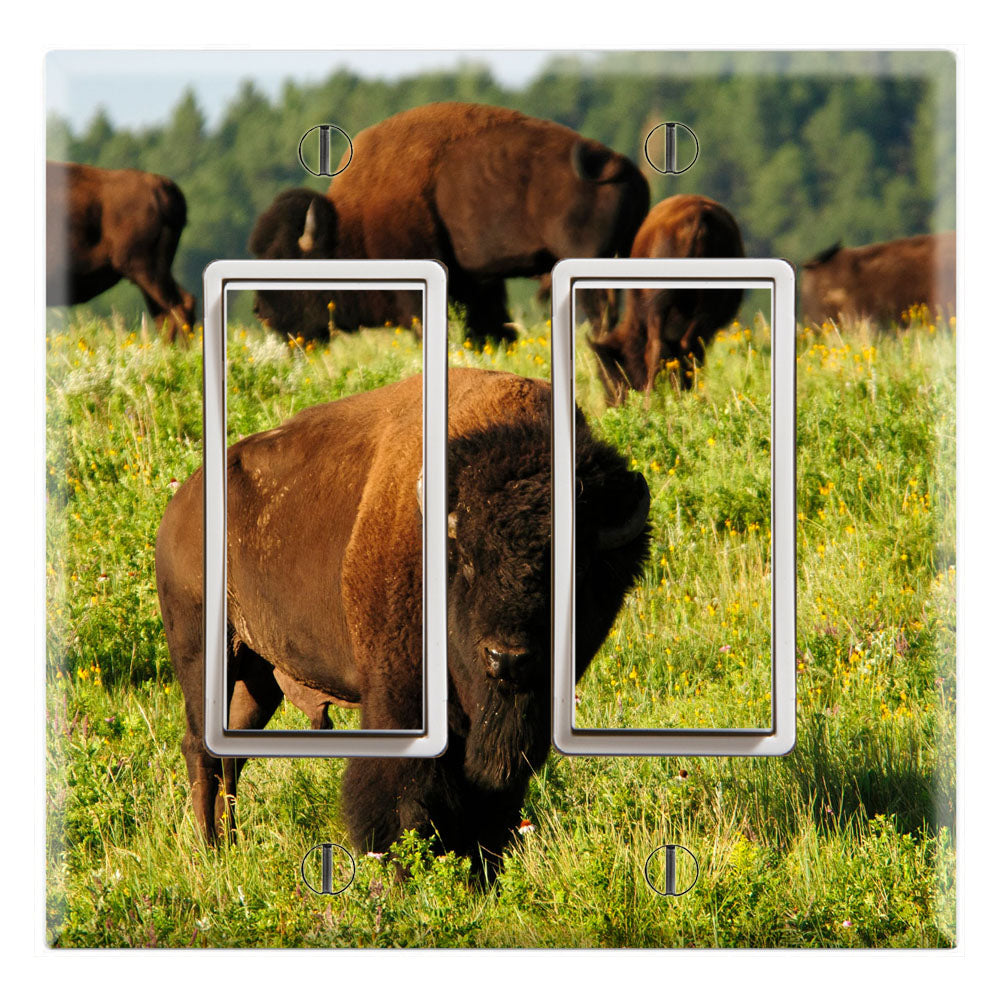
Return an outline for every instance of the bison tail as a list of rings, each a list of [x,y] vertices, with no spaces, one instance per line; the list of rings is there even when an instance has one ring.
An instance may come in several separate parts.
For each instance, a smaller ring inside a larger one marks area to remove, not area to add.
[[[179,234],[187,222],[187,209],[186,198],[177,184],[168,178],[163,177],[157,189],[157,203],[163,222],[172,229]]]
[[[627,161],[619,154],[601,144],[588,140],[582,139],[575,142],[571,150],[571,164],[574,172],[579,179],[595,183],[610,183],[618,180],[625,174]]]

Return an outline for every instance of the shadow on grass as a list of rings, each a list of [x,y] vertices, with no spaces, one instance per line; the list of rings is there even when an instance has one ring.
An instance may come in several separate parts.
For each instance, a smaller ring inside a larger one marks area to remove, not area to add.
[[[795,753],[796,763],[790,775],[797,784],[801,800],[810,803],[814,821],[820,827],[841,826],[859,814],[870,819],[877,815],[889,817],[900,833],[924,836],[955,825],[955,792],[953,776],[933,763],[935,753],[946,759],[953,759],[953,754],[946,754],[944,743],[950,738],[946,732],[937,733],[934,751],[917,746],[916,734],[909,740],[873,726],[853,731],[846,738],[844,733],[832,734],[827,719],[821,718],[805,726]]]

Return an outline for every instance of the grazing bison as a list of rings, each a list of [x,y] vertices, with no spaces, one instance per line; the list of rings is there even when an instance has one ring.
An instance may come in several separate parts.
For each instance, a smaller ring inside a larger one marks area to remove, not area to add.
[[[956,238],[954,232],[910,237],[856,248],[844,248],[838,243],[803,265],[801,283],[801,309],[804,319],[820,322],[827,318],[856,319],[866,317],[882,322],[898,322],[909,307],[922,304],[945,310],[953,310],[956,304]]]
[[[263,728],[285,695],[308,714],[313,728],[326,728],[328,704],[359,706],[363,729],[419,729],[422,725],[422,517],[420,503],[422,385],[417,377],[306,410],[275,429],[243,439],[228,450],[228,578],[230,729]],[[498,372],[454,368],[449,375],[448,749],[439,759],[351,759],[343,776],[342,805],[352,840],[359,850],[385,851],[406,828],[437,838],[441,848],[483,859],[491,871],[516,826],[530,774],[544,761],[550,745],[550,661],[551,395],[549,383]],[[203,481],[201,469],[182,485],[166,508],[156,543],[157,587],[169,650],[186,701],[187,729],[183,744],[198,822],[210,843],[233,817],[233,798],[242,761],[213,758],[204,747],[203,568]],[[603,641],[647,554],[649,494],[645,482],[613,448],[594,439],[578,411],[576,529],[578,674],[582,672]]]
[[[691,386],[694,368],[703,361],[705,349],[717,330],[735,317],[742,299],[742,290],[690,289],[627,289],[624,296],[624,319],[610,332],[591,339],[610,404],[621,403],[629,387],[638,391],[651,390],[656,375],[664,364],[678,369],[681,385]],[[697,195],[675,195],[655,205],[638,231],[630,254],[634,258],[732,258],[745,256],[739,228],[729,211],[713,200]]]
[[[47,305],[71,305],[84,302],[114,286],[123,276],[138,286],[156,323],[171,341],[179,330],[194,324],[194,298],[176,283],[170,271],[180,235],[186,223],[186,202],[178,186],[166,177],[135,170],[108,170],[80,164],[47,162],[46,174],[47,256]]]
[[[310,340],[327,337],[333,328],[345,330],[378,325],[388,321],[410,327],[413,318],[421,315],[422,305],[419,292],[400,290],[329,293],[298,291],[261,291],[256,294],[254,311],[263,322],[274,330],[288,334],[300,334]],[[326,259],[347,256],[337,251],[338,214],[327,197],[309,189],[297,188],[282,192],[259,218],[250,237],[249,250],[259,259]]]
[[[331,181],[327,204],[292,193],[282,196],[263,214],[251,239],[251,249],[257,256],[368,259],[433,258],[448,266],[450,297],[465,308],[469,336],[479,344],[488,336],[511,336],[504,278],[544,274],[559,258],[625,255],[650,202],[647,182],[634,164],[616,152],[561,125],[504,108],[462,103],[437,103],[402,112],[357,134],[351,165]],[[349,316],[342,316],[338,299],[335,322],[346,330],[358,325],[409,324],[414,313],[412,301],[366,295],[367,300]],[[260,317],[285,332],[320,338],[327,330],[326,300],[304,307],[297,323],[261,304]],[[274,219],[287,213],[287,223]]]

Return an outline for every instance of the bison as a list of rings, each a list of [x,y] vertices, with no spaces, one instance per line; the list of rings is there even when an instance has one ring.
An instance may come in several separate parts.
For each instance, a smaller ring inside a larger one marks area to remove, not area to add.
[[[165,177],[136,170],[109,170],[81,164],[48,162],[46,167],[47,305],[71,305],[84,302],[114,286],[123,276],[138,286],[155,321],[168,339],[175,340],[178,330],[190,329],[194,322],[195,299],[175,282],[170,269],[186,218],[186,201],[176,183]]]
[[[420,317],[422,309],[420,294],[412,291],[379,289],[365,292],[315,293],[304,291],[259,291],[255,298],[254,312],[270,328],[286,334],[299,334],[308,339],[326,338],[334,329],[350,330],[365,326],[376,326],[388,321],[410,327],[414,317]],[[282,192],[259,218],[250,237],[249,251],[259,259],[326,259],[340,257],[337,246],[338,219],[332,203],[323,195],[307,188],[296,188]]]
[[[421,382],[419,377],[304,410],[277,428],[245,438],[228,449],[229,728],[263,728],[285,696],[307,713],[313,728],[329,727],[328,705],[358,706],[364,730],[422,728]],[[545,759],[550,745],[551,680],[550,669],[551,392],[549,383],[493,371],[453,368],[449,374],[448,747],[435,759],[366,758],[349,760],[342,782],[342,808],[353,844],[360,850],[384,852],[407,828],[436,839],[439,848],[470,856],[480,874],[494,871],[517,823],[529,778]],[[169,650],[186,702],[187,730],[183,743],[198,825],[213,843],[224,826],[233,831],[233,802],[243,761],[214,758],[204,746],[203,551],[203,477],[200,469],[178,489],[165,510],[155,546],[157,589]],[[580,676],[609,630],[647,555],[649,495],[645,480],[611,446],[594,439],[578,410],[576,432],[577,671]]]
[[[855,248],[843,248],[839,242],[803,265],[801,284],[801,311],[804,319],[820,322],[827,318],[858,319],[865,317],[884,323],[898,322],[909,307],[922,304],[945,310],[954,309],[956,302],[956,237],[954,232],[914,236]]]
[[[450,297],[464,308],[469,338],[481,345],[487,336],[512,337],[504,279],[545,273],[559,258],[625,255],[649,205],[648,183],[629,159],[563,126],[500,107],[459,103],[436,103],[403,112],[358,133],[350,166],[332,180],[325,203],[318,195],[307,199],[302,189],[281,195],[260,218],[250,240],[251,252],[260,257],[377,259],[434,258],[447,265]],[[299,292],[293,300],[286,293],[283,305],[274,305],[274,296],[258,299],[258,316],[276,329],[309,337],[326,336],[328,318],[326,297],[316,293],[308,306]],[[336,323],[343,329],[387,323],[409,325],[416,311],[409,297],[365,294],[359,306],[343,313],[337,300]]]
[[[706,348],[716,331],[734,318],[742,300],[741,289],[627,289],[624,296],[624,319],[609,333],[600,332],[591,339],[610,404],[621,403],[629,387],[638,391],[651,390],[654,379],[663,365],[677,369],[681,386],[691,386],[695,368],[703,361]],[[640,228],[630,251],[633,258],[732,258],[745,256],[739,227],[730,213],[719,203],[699,195],[676,195],[656,204]]]

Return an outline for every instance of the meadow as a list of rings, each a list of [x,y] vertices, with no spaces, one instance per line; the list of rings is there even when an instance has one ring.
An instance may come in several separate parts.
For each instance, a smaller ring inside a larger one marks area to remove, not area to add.
[[[201,462],[201,359],[196,335],[187,350],[167,347],[136,324],[75,316],[49,331],[47,359],[47,939],[55,947],[950,947],[955,939],[955,325],[917,308],[892,332],[858,324],[797,330],[798,419],[798,742],[790,756],[772,759],[550,757],[530,785],[522,827],[495,885],[486,892],[467,879],[468,864],[408,834],[396,851],[412,875],[399,883],[383,858],[361,857],[352,886],[336,897],[314,895],[301,881],[299,863],[314,844],[348,841],[337,811],[341,761],[251,761],[241,778],[236,844],[209,851],[194,826],[182,753],[183,701],[169,662],[157,605],[153,559],[155,531],[171,493]],[[593,356],[584,348],[577,359],[578,397],[598,433],[618,447],[650,482],[654,528],[648,569],[579,688],[578,718],[595,725],[756,724],[768,714],[766,573],[770,524],[767,479],[769,332],[765,323],[749,320],[723,331],[710,348],[696,390],[682,394],[663,378],[649,399],[636,395],[618,410],[604,409]],[[329,344],[288,344],[251,325],[233,333],[229,425],[233,437],[275,424],[305,406],[375,387],[420,371],[420,346],[409,331],[386,329],[338,337]],[[450,362],[549,376],[549,326],[536,315],[514,345],[472,350],[457,316],[450,323]],[[698,857],[701,877],[688,894],[673,899],[651,892],[642,872],[648,854],[663,843],[681,843]],[[273,723],[288,729],[303,722],[287,703]]]

